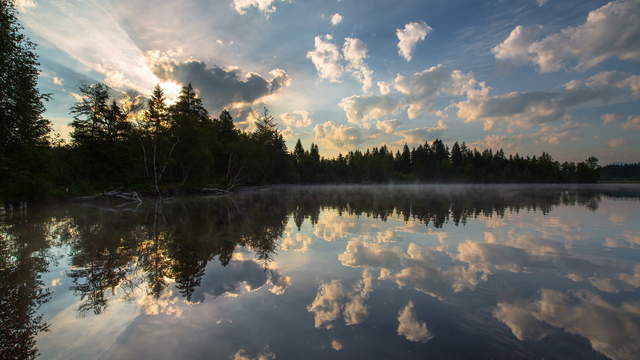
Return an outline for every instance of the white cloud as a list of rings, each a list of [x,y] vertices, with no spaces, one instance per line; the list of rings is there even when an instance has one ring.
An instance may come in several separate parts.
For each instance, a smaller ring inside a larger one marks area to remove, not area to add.
[[[368,50],[366,45],[361,39],[346,37],[342,49],[344,58],[349,62],[348,67],[352,74],[362,85],[362,90],[365,92],[369,91],[373,85],[373,72],[364,61],[367,57]]]
[[[640,351],[640,344],[636,340],[640,334],[640,302],[624,302],[618,305],[612,305],[599,296],[585,290],[581,290],[574,293],[564,293],[554,290],[543,289],[539,301],[519,303],[499,303],[494,313],[495,317],[507,325],[518,339],[540,340],[548,334],[551,327],[559,328],[569,333],[583,336],[588,339],[595,350],[615,360],[628,360],[635,359]]]
[[[320,142],[339,148],[348,147],[363,142],[363,135],[361,129],[351,126],[347,126],[329,121],[314,126],[314,138]]]
[[[487,91],[468,95],[466,100],[457,103],[457,116],[467,122],[482,120],[486,130],[492,129],[496,122],[503,122],[511,126],[528,127],[535,123],[543,123],[563,119],[569,119],[568,110],[582,105],[595,104],[608,104],[635,100],[640,98],[640,76],[621,72],[611,71],[598,73],[585,80],[574,80],[565,84],[562,92],[545,92],[541,91],[521,92],[512,92],[504,94],[490,96]]]
[[[403,138],[402,143],[413,144],[423,144],[427,139],[441,136],[447,129],[447,126],[444,120],[440,119],[436,127],[418,128],[407,130],[400,131],[396,134]]]
[[[335,339],[333,339],[331,343],[331,347],[336,351],[338,351],[342,350],[343,346],[342,343]]]
[[[314,313],[315,328],[325,328],[330,329],[334,326],[332,323],[340,317],[341,307],[340,301],[344,298],[345,294],[343,289],[342,284],[339,280],[333,280],[326,283],[321,283],[316,296],[312,303],[307,306],[307,310]]]
[[[320,78],[328,80],[332,82],[339,82],[341,75],[342,77],[343,69],[341,63],[340,65],[341,55],[337,46],[331,41],[332,37],[325,35],[324,39],[320,36],[316,36],[314,40],[315,47],[314,50],[307,53],[307,58],[312,61],[317,71]]]
[[[414,342],[426,342],[433,338],[433,336],[429,331],[425,322],[418,321],[413,302],[409,301],[405,307],[400,311],[398,317],[399,325],[397,331],[398,335],[404,336],[408,340]]]
[[[536,0],[537,5],[540,7],[544,6],[549,0]]]
[[[395,119],[391,119],[389,120],[378,120],[376,123],[376,128],[381,131],[387,134],[392,134],[394,131],[401,123],[399,120]]]
[[[332,26],[335,26],[339,24],[343,21],[343,17],[341,14],[337,13],[336,13],[332,15],[330,20]]]
[[[391,115],[397,115],[402,108],[402,105],[398,99],[390,95],[354,95],[349,97],[343,98],[338,105],[345,111],[347,119],[350,123],[357,124],[365,128],[370,128],[369,121],[382,118]]]
[[[377,84],[379,88],[379,91],[381,95],[388,95],[391,91],[391,86],[389,83],[382,81],[378,81]]]
[[[394,81],[395,89],[406,96],[406,101],[408,102],[407,115],[409,119],[413,119],[417,117],[425,110],[430,110],[435,103],[437,95],[442,93],[445,86],[451,82],[451,73],[441,64],[429,68],[408,77],[397,75]]]
[[[37,4],[35,0],[16,0],[15,2],[15,6],[17,10],[21,12],[25,12],[32,8],[36,8]]]
[[[399,53],[406,61],[411,61],[413,51],[417,43],[424,40],[433,29],[424,22],[412,22],[406,24],[403,29],[396,29],[396,34],[399,41],[398,43]]]
[[[60,86],[63,86],[64,84],[64,80],[62,78],[55,76],[52,79],[53,84]]]
[[[517,26],[505,40],[493,49],[496,59],[521,63],[534,63],[541,72],[558,71],[571,63],[575,63],[574,68],[578,70],[585,70],[593,67],[610,58],[618,58],[622,60],[629,60],[640,61],[640,2],[632,0],[620,0],[611,2],[589,13],[585,22],[581,25],[564,28],[560,32],[549,35],[541,40],[535,40],[542,28],[540,26],[529,28]]]
[[[233,6],[237,13],[242,15],[246,14],[248,9],[252,7],[262,12],[267,15],[275,12],[276,8],[275,4],[278,0],[233,0]],[[288,1],[286,0],[280,0],[283,1]]]
[[[298,110],[297,111],[287,112],[280,115],[282,122],[288,127],[297,128],[301,128],[306,127],[312,124],[312,120],[308,111]]]

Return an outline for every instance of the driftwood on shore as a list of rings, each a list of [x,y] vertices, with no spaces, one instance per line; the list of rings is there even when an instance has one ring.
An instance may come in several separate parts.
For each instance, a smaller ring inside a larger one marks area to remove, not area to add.
[[[77,197],[73,200],[78,201],[87,201],[108,200],[110,199],[115,200],[119,200],[127,202],[136,202],[140,203],[143,201],[137,192],[108,191],[102,193],[86,196]]]

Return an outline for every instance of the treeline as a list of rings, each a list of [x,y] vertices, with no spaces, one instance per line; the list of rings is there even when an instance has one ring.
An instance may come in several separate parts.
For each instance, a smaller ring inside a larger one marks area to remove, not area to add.
[[[320,159],[317,145],[312,144],[309,151],[305,151],[300,141],[296,144],[293,154],[301,183],[335,183],[339,182],[354,183],[425,182],[472,182],[477,183],[500,182],[594,182],[598,180],[599,174],[598,160],[594,157],[589,157],[586,161],[578,163],[554,161],[549,154],[543,152],[541,156],[523,157],[518,154],[506,156],[502,149],[495,151],[488,149],[482,151],[471,149],[464,143],[455,142],[450,148],[437,138],[431,144],[427,142],[411,149],[406,145],[394,154],[385,144],[379,148],[351,151],[345,155],[339,154],[335,159]]]
[[[600,175],[603,180],[631,180],[640,181],[640,163],[632,163],[630,164],[612,164],[602,167],[600,171]]]
[[[225,110],[217,117],[210,116],[190,84],[183,87],[175,104],[168,105],[161,88],[157,85],[148,101],[132,95],[116,102],[106,84],[82,85],[80,89],[81,100],[72,107],[71,143],[53,148],[56,158],[56,188],[69,188],[76,192],[113,188],[132,188],[163,193],[178,190],[218,189],[228,190],[240,185],[256,185],[280,183],[379,183],[402,182],[595,182],[598,177],[597,159],[590,158],[580,163],[558,163],[547,152],[538,157],[506,156],[502,150],[485,150],[481,152],[456,143],[450,148],[438,139],[411,149],[407,146],[394,154],[385,146],[362,151],[358,150],[332,158],[321,158],[317,144],[312,144],[307,152],[299,140],[290,154],[282,135],[267,108],[257,118],[255,131],[245,132],[237,129],[229,112]]]

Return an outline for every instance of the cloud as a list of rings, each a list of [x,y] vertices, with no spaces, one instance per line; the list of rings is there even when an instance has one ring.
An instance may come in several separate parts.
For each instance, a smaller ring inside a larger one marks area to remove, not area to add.
[[[601,117],[602,120],[604,125],[606,125],[614,123],[618,120],[620,116],[616,114],[606,113],[607,114],[602,114]]]
[[[337,257],[343,265],[354,267],[377,267],[388,268],[398,266],[402,260],[403,254],[400,248],[396,247],[391,247],[376,243],[370,243],[362,240],[354,239],[348,241],[345,251]]]
[[[487,91],[469,94],[466,99],[454,105],[458,108],[457,116],[467,122],[480,120],[484,122],[485,130],[492,129],[496,122],[504,122],[511,126],[528,127],[534,123],[541,123],[559,120],[563,118],[568,119],[568,110],[581,105],[594,104],[611,104],[640,99],[640,76],[621,72],[610,71],[597,73],[585,80],[576,80],[566,83],[562,91],[558,92],[531,91],[513,92],[490,96]]]
[[[494,316],[510,328],[514,335],[521,340],[529,339],[534,340],[539,340],[545,337],[552,327],[562,329],[566,332],[583,336],[588,339],[595,350],[615,360],[621,360],[634,359],[640,351],[640,345],[636,340],[640,334],[640,302],[624,302],[617,305],[612,305],[599,296],[585,290],[581,290],[571,293],[565,293],[555,290],[543,289],[539,300],[531,302],[517,303],[498,303]]]
[[[536,65],[541,72],[557,71],[567,67],[568,63],[575,63],[574,68],[581,71],[591,68],[610,58],[626,60],[640,61],[640,2],[632,0],[620,0],[611,2],[589,13],[585,22],[581,25],[565,28],[540,40],[535,40],[542,27],[538,26],[530,28],[517,26],[506,39],[492,50],[497,60],[511,61],[520,64],[531,63]]]
[[[199,91],[205,105],[212,112],[217,112],[228,106],[235,104],[252,104],[266,96],[274,94],[290,84],[290,79],[285,70],[275,69],[269,73],[270,80],[257,73],[251,72],[244,74],[237,68],[221,68],[216,65],[209,67],[202,61],[192,60],[180,61],[154,56],[148,56],[148,61],[155,74],[161,79],[185,84],[190,83]]]
[[[55,76],[52,79],[52,83],[59,86],[63,86],[64,84],[64,80],[62,78]]]
[[[382,81],[378,81],[377,84],[379,88],[380,95],[388,95],[391,91],[391,86],[389,83]]]
[[[408,340],[414,342],[426,342],[433,338],[433,336],[429,331],[425,322],[418,321],[413,302],[409,301],[405,307],[399,312],[398,320],[399,324],[397,331],[398,335],[404,336]]]
[[[342,343],[335,339],[333,339],[331,343],[331,347],[336,351],[338,351],[342,350],[343,346]]]
[[[402,108],[402,104],[398,98],[391,95],[353,95],[341,100],[338,105],[345,111],[347,119],[350,123],[357,124],[365,128],[370,128],[369,121],[382,118],[391,115],[397,115]]]
[[[344,58],[349,62],[347,67],[355,78],[362,84],[362,90],[365,92],[369,91],[373,85],[373,72],[364,61],[367,56],[368,49],[365,43],[359,39],[346,37],[342,49]]]
[[[625,144],[625,140],[621,138],[613,138],[615,139],[610,139],[607,143],[610,148],[617,148],[622,146]]]
[[[196,288],[193,295],[193,301],[198,302],[204,301],[206,296],[215,296],[231,295],[235,296],[255,291],[259,289],[266,289],[274,294],[279,295],[283,294],[291,283],[291,278],[282,274],[278,271],[274,269],[265,270],[260,264],[253,260],[236,260],[230,262],[224,269],[221,265],[212,263],[208,265],[200,287]]]
[[[544,6],[549,0],[536,0],[537,5],[540,7]]]
[[[335,44],[331,42],[332,38],[330,35],[325,35],[324,39],[320,36],[316,36],[314,40],[314,50],[308,52],[306,57],[312,61],[317,71],[320,78],[328,80],[332,82],[339,82],[343,72],[343,68],[341,64],[341,56],[340,52]]]
[[[362,143],[364,139],[363,138],[362,130],[352,126],[347,126],[329,121],[319,124],[314,127],[314,135],[315,139],[326,144],[339,148],[347,147]]]
[[[312,124],[312,120],[308,111],[298,110],[297,111],[287,112],[280,115],[283,124],[288,127],[295,128],[301,128],[306,127]]]
[[[424,40],[433,29],[424,22],[412,22],[406,24],[403,29],[396,29],[396,34],[399,41],[398,44],[399,54],[407,61],[411,61],[413,51],[417,43]]]
[[[35,0],[16,0],[15,2],[15,6],[17,10],[21,12],[25,12],[32,8],[38,7],[37,6],[37,4]]]
[[[401,123],[399,120],[395,119],[391,119],[389,120],[378,120],[376,123],[376,128],[381,131],[387,134],[392,134],[394,131]]]
[[[28,29],[77,62],[71,66],[76,66],[87,72],[94,71],[103,76],[105,82],[114,87],[129,87],[143,94],[150,94],[153,88],[159,81],[146,64],[144,54],[133,40],[118,18],[107,7],[95,2],[41,1],[37,6],[22,14],[21,19]],[[36,2],[22,1],[22,5]]]
[[[407,77],[401,75],[397,75],[394,81],[395,89],[406,96],[408,104],[407,114],[410,119],[416,118],[423,110],[431,108],[435,102],[437,96],[443,92],[445,86],[452,82],[451,74],[443,65],[439,64]]]
[[[623,124],[623,128],[625,129],[632,130],[640,130],[640,116],[632,116],[634,117],[629,117],[627,121]]]
[[[335,26],[339,24],[343,21],[343,17],[341,14],[337,13],[336,13],[332,15],[330,21],[332,26]]]
[[[355,284],[352,290],[348,292],[344,290],[342,282],[338,280],[333,280],[329,282],[322,282],[319,287],[316,296],[311,304],[306,307],[308,311],[314,313],[314,323],[316,328],[332,329],[334,325],[333,323],[339,319],[342,312],[346,325],[356,325],[362,323],[368,316],[368,310],[365,301],[373,289],[373,285],[374,277],[370,270],[365,269],[362,275],[362,279]]]
[[[397,135],[403,138],[402,142],[409,144],[423,144],[427,139],[441,136],[447,130],[447,126],[444,120],[440,119],[435,127],[418,128],[407,130],[398,131]]]
[[[248,9],[253,7],[267,15],[275,12],[276,8],[275,4],[278,0],[233,0],[233,6],[236,12],[241,15],[245,15]],[[279,0],[281,1],[288,1],[286,0]]]

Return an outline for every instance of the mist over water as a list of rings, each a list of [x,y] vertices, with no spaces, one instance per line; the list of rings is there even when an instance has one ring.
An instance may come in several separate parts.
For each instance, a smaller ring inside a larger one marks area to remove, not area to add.
[[[223,359],[368,358],[479,358],[528,358],[633,359],[640,351],[640,224],[640,188],[636,185],[413,185],[377,186],[279,186],[222,197],[185,197],[156,202],[147,199],[140,207],[109,204],[62,204],[32,209],[0,219],[2,307],[17,309],[12,313],[2,311],[2,350],[39,351],[43,359],[219,358]]]

